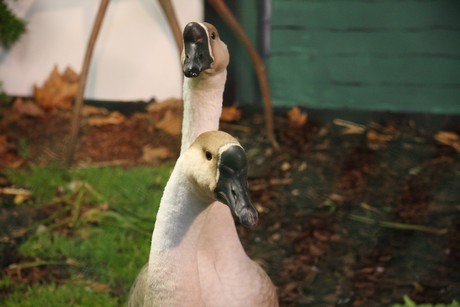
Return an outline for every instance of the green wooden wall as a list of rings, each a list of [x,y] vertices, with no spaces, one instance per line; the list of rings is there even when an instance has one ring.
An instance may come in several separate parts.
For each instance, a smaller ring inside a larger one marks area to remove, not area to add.
[[[371,110],[460,114],[460,0],[449,1],[409,0],[354,1],[348,0],[329,1],[325,0],[272,0],[271,42],[270,53],[266,62],[274,105],[279,106],[299,105],[314,108]]]

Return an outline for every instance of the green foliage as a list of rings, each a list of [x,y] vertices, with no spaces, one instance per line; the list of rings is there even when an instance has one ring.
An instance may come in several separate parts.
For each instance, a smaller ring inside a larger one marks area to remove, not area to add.
[[[116,298],[110,297],[109,292],[103,292],[99,293],[94,291],[86,285],[72,284],[65,284],[61,285],[51,284],[46,285],[38,285],[27,288],[25,292],[16,292],[9,296],[8,299],[2,302],[2,306],[9,307],[29,307],[44,306],[51,307],[74,306],[83,306],[88,307],[93,306],[97,307],[102,306],[120,306]]]
[[[22,159],[27,160],[29,159],[30,155],[30,153],[28,143],[28,139],[25,137],[21,137],[18,141],[18,152]]]
[[[53,200],[56,189],[65,194],[63,198],[70,194],[76,182],[85,183],[93,193],[84,195],[80,200],[89,207],[93,208],[102,203],[108,204],[108,211],[102,211],[101,219],[97,223],[84,225],[75,229],[72,235],[48,229],[31,235],[19,246],[19,253],[26,258],[44,261],[65,263],[69,262],[70,280],[61,285],[46,284],[29,287],[13,284],[14,291],[3,302],[0,298],[0,306],[121,306],[125,303],[129,289],[139,270],[147,260],[155,217],[163,190],[171,170],[171,164],[159,167],[140,167],[126,168],[116,167],[64,170],[57,167],[21,169],[7,172],[7,176],[19,187],[27,187],[33,191],[37,206]],[[77,285],[80,277],[87,281],[107,284],[112,290],[117,289],[118,298],[111,297],[108,293],[94,293],[91,288]],[[5,288],[12,286],[5,280]]]
[[[31,190],[36,204],[41,204],[51,202],[57,189],[64,186],[69,177],[68,171],[61,169],[56,165],[54,165],[46,168],[34,167],[18,170],[6,170],[5,173],[8,178],[13,182],[27,189]]]
[[[7,288],[13,286],[13,281],[11,279],[7,278],[1,278],[0,281],[0,289]]]
[[[417,305],[416,303],[412,301],[408,295],[404,295],[403,300],[404,298],[404,304],[393,304],[392,307],[460,307],[460,303],[455,300],[451,301],[453,302],[449,304],[429,304],[431,303],[421,304]]]
[[[21,36],[26,30],[26,25],[24,21],[15,16],[7,6],[4,0],[0,0],[0,44],[6,48],[10,48],[14,43],[18,41]]]
[[[9,97],[5,91],[4,93],[3,86],[3,85],[1,81],[0,82],[0,104],[4,103],[8,103],[9,101]]]

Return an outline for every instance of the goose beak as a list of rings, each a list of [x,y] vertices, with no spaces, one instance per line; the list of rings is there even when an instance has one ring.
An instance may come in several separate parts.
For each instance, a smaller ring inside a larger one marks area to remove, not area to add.
[[[249,197],[247,179],[247,160],[243,149],[238,146],[231,146],[221,154],[219,166],[219,178],[215,190],[216,198],[220,201],[228,205],[234,218],[244,226],[250,228],[256,226],[258,219],[258,214],[251,202]]]
[[[213,60],[210,47],[208,32],[205,26],[196,22],[190,22],[185,28],[183,32],[184,48],[184,55],[183,72],[185,76],[189,78],[198,77],[201,72],[211,67]]]

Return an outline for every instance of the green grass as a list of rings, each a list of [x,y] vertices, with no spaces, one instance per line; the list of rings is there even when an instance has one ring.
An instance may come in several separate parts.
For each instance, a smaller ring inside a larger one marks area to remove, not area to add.
[[[422,304],[418,304],[418,305],[414,302],[412,301],[408,295],[405,295],[403,299],[405,303],[401,304],[393,304],[392,307],[460,307],[460,303],[458,301],[454,300],[449,304],[428,304],[430,303]]]
[[[107,307],[120,305],[119,300],[110,296],[108,292],[99,293],[92,290],[86,285],[79,285],[65,284],[61,285],[51,284],[47,284],[39,286],[29,287],[25,289],[25,294],[18,291],[9,296],[7,300],[2,303],[2,306],[9,307],[28,307],[45,306],[49,307],[72,306],[91,306],[98,307],[102,306]]]
[[[10,170],[6,172],[9,179],[18,187],[30,189],[34,196],[33,201],[25,206],[39,206],[56,200],[56,190],[68,197],[74,204],[81,202],[94,208],[95,223],[81,223],[75,226],[74,233],[70,235],[49,229],[38,233],[33,230],[18,248],[18,252],[32,261],[68,264],[71,277],[62,284],[37,284],[29,285],[13,283],[6,277],[0,280],[0,288],[9,289],[7,297],[0,298],[0,306],[120,306],[125,304],[129,288],[142,265],[147,261],[155,216],[165,183],[166,183],[173,165],[169,164],[159,167],[140,167],[126,168],[116,167],[80,169],[68,171],[56,167]],[[105,291],[94,291],[89,284],[93,283],[109,285]],[[87,188],[81,193],[70,187],[77,182],[84,183]],[[108,204],[109,210],[99,210],[103,204]],[[86,283],[78,283],[82,278]]]

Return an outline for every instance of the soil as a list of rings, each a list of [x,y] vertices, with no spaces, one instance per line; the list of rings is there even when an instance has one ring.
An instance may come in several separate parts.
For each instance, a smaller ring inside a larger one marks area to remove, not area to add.
[[[417,303],[447,303],[460,298],[460,155],[454,146],[436,141],[438,129],[417,125],[403,116],[396,120],[392,116],[380,121],[365,120],[363,125],[309,114],[308,121],[298,123],[288,119],[285,110],[278,111],[275,120],[277,137],[281,150],[275,151],[265,137],[262,116],[244,109],[242,119],[232,123],[222,123],[222,129],[238,137],[246,149],[250,163],[250,179],[251,197],[260,214],[259,224],[256,229],[237,228],[248,254],[266,270],[278,288],[281,306],[382,306],[401,301],[406,293]],[[125,117],[123,121],[115,124],[91,125],[83,121],[74,164],[90,163],[100,165],[133,165],[146,163],[143,153],[144,146],[168,148],[169,154],[150,163],[159,163],[177,158],[180,145],[180,135],[172,136],[156,128],[148,113],[135,113]],[[0,152],[0,168],[19,167],[29,164],[44,165],[61,161],[66,149],[69,129],[70,111],[59,110],[37,117],[16,114],[8,108],[2,108],[0,122],[0,134],[4,139]],[[460,128],[459,120],[450,120],[449,133],[459,136]],[[55,272],[41,271],[33,273],[40,276],[48,274],[60,278]],[[8,178],[0,177],[0,186],[8,186]],[[14,215],[31,215],[27,212],[15,212]],[[12,215],[2,208],[2,216]],[[8,264],[1,262],[3,269]]]

